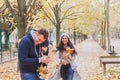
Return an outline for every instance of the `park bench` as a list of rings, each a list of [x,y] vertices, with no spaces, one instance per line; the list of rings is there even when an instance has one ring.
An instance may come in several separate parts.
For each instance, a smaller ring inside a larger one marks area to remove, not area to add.
[[[106,74],[106,64],[120,64],[120,56],[100,56],[100,66],[101,68],[103,63],[103,74]]]

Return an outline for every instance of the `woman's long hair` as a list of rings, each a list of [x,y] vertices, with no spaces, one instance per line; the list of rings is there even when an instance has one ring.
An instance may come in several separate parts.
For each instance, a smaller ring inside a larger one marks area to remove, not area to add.
[[[62,41],[62,37],[59,43],[58,43],[56,47],[58,49],[56,50],[62,51],[67,49],[65,48],[64,45]],[[73,53],[77,54],[77,53],[74,47],[72,42],[71,42],[69,38],[68,37],[67,47],[70,47],[72,49],[73,48],[74,49]]]

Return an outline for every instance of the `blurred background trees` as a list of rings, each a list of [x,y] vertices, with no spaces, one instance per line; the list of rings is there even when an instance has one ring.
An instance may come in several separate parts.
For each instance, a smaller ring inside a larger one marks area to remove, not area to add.
[[[85,39],[91,37],[95,40],[98,41],[103,48],[106,49],[110,50],[110,39],[113,38],[120,38],[120,19],[119,21],[120,13],[120,1],[118,0],[16,0],[2,0],[0,6],[0,27],[1,33],[3,30],[10,30],[6,34],[10,35],[15,29],[17,29],[18,35],[18,39],[19,39],[24,36],[29,29],[33,28],[37,28],[44,27],[48,29],[50,34],[50,41],[54,42],[58,42],[60,37],[60,34],[63,32],[68,32],[71,37],[71,38],[74,43],[75,44],[80,41]],[[5,25],[7,26],[9,26],[5,29]]]

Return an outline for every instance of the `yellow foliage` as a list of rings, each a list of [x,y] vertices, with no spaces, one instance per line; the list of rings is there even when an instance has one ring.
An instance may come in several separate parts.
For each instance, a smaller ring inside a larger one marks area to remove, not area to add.
[[[78,29],[75,31],[79,31],[85,34],[93,34],[95,32],[94,25],[97,20],[97,19],[102,20],[103,18],[103,12],[104,8],[103,5],[100,5],[102,4],[95,0],[83,0],[85,1],[81,0],[74,0],[78,3],[79,1],[79,6],[76,7],[77,11],[81,11],[81,13],[80,13],[78,18],[75,20],[67,20],[68,26],[71,30],[72,28],[72,32],[74,29],[74,27]],[[100,6],[102,7],[99,7]]]

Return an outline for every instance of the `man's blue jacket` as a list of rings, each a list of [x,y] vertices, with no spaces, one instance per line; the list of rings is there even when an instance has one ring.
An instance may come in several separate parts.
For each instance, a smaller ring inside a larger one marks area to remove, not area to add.
[[[35,74],[37,69],[40,65],[39,61],[39,57],[41,57],[41,50],[40,52],[41,49],[39,48],[44,47],[49,45],[49,40],[48,39],[43,43],[39,45],[35,46],[34,43],[34,41],[30,32],[28,32],[27,35],[24,36],[21,40],[18,46],[18,58],[20,70],[22,72],[35,72]],[[47,50],[46,55],[48,55],[48,51]]]

